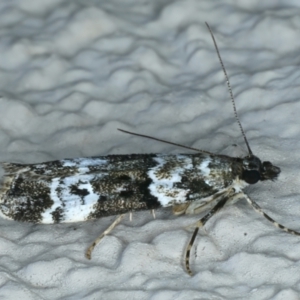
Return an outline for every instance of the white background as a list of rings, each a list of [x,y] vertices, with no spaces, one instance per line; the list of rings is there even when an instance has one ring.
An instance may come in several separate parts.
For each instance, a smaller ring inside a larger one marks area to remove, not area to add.
[[[0,161],[32,163],[68,157],[137,153],[177,153],[183,151],[173,146],[119,133],[117,127],[130,130],[218,153],[234,154],[232,144],[237,144],[239,149],[245,149],[244,141],[235,121],[224,79],[205,21],[212,27],[231,81],[241,122],[244,127],[253,152],[263,160],[271,161],[283,170],[278,181],[259,183],[247,189],[247,194],[255,200],[275,219],[291,228],[300,230],[300,117],[299,87],[300,83],[300,1],[162,1],[157,0],[145,1],[73,1],[33,0],[7,1],[1,0],[0,6]],[[183,254],[192,231],[186,227],[198,220],[199,216],[174,217],[169,210],[158,210],[154,221],[149,212],[134,213],[132,223],[127,218],[96,248],[91,261],[85,259],[84,252],[95,237],[111,223],[114,216],[84,223],[51,225],[31,225],[1,219],[0,248],[0,299],[143,299],[160,300],[177,299],[300,299],[300,237],[290,235],[281,231],[251,209],[243,200],[235,205],[227,207],[207,223],[206,230],[200,230],[191,254],[191,265],[195,277],[187,276],[183,266]]]

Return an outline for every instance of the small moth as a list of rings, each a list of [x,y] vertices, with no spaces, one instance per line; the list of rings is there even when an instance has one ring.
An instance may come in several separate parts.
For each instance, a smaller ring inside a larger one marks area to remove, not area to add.
[[[5,173],[0,191],[0,213],[2,217],[13,220],[27,222],[47,224],[70,222],[78,222],[113,215],[119,215],[115,221],[94,241],[87,251],[86,255],[90,260],[92,251],[98,242],[114,228],[121,220],[125,213],[143,210],[152,210],[162,207],[172,207],[175,215],[207,213],[195,224],[195,229],[185,253],[185,266],[188,274],[192,275],[189,262],[190,252],[200,227],[204,226],[206,222],[226,204],[232,203],[244,197],[254,210],[272,222],[275,226],[295,235],[300,235],[297,231],[289,229],[278,223],[261,210],[258,204],[243,193],[243,188],[258,181],[275,180],[280,173],[280,168],[267,161],[263,162],[256,156],[252,152],[241,124],[238,117],[234,99],[228,76],[213,34],[208,24],[206,24],[211,35],[223,71],[225,76],[236,119],[248,150],[248,155],[244,158],[213,154],[207,151],[192,148],[169,142],[166,143],[198,151],[194,154],[180,154],[176,155],[160,154],[147,154],[113,155],[85,158],[67,159],[34,164],[1,163]],[[160,141],[167,142],[156,138],[119,129],[123,132]]]

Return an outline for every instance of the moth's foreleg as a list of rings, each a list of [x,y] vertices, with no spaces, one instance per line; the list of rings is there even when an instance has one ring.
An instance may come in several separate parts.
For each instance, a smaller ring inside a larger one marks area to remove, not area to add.
[[[153,218],[154,219],[156,219],[155,210],[153,208],[151,211]]]
[[[104,237],[105,236],[111,232],[120,222],[124,216],[126,214],[120,214],[115,220],[99,237],[94,240],[94,241],[87,250],[86,253],[86,258],[90,260],[92,252],[97,244],[99,244]]]
[[[263,211],[259,205],[254,201],[251,199],[246,195],[244,195],[244,196],[247,201],[252,207],[255,211],[263,216],[269,221],[276,227],[282,229],[282,230],[291,234],[300,236],[300,232],[298,232],[294,230],[288,228],[277,222]]]
[[[187,272],[191,277],[193,274],[190,268],[189,264],[190,256],[190,252],[198,232],[200,227],[204,226],[207,221],[216,213],[223,208],[223,207],[230,198],[230,196],[225,196],[221,198],[221,199],[207,214],[196,223],[196,227],[188,245],[185,254],[185,265]]]

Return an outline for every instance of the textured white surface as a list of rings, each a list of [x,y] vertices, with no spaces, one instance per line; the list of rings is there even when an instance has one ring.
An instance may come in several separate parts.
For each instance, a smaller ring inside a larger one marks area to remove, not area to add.
[[[300,3],[296,1],[143,1],[47,1],[0,1],[0,149],[1,161],[30,163],[69,157],[114,154],[158,152],[171,153],[183,151],[168,145],[120,133],[115,129],[123,128],[220,153],[233,143],[246,148],[234,118],[224,80],[211,39],[203,21],[208,21],[214,32],[233,87],[239,114],[253,152],[263,160],[269,160],[280,167],[282,172],[277,182],[260,183],[247,189],[247,193],[278,221],[294,229],[300,230],[300,175],[300,120],[299,116],[300,56]],[[96,236],[109,225],[113,218],[106,218],[91,222],[68,225],[33,225],[1,220],[0,251],[0,298],[5,299],[163,299],[299,299],[300,287],[300,238],[281,232],[242,202],[226,207],[200,231],[193,250],[191,266],[196,275],[190,278],[183,269],[182,258],[190,233],[185,227],[195,222],[199,216],[173,217],[168,209],[156,212],[157,219],[153,220],[149,212],[134,214],[132,222],[125,220],[96,248],[91,261],[86,260],[83,253]]]

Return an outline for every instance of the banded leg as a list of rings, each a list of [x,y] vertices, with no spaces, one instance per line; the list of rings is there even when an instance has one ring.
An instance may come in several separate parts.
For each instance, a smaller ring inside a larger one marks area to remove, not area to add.
[[[151,211],[153,218],[154,219],[156,219],[155,210],[153,208]]]
[[[231,197],[231,195],[227,196],[225,196],[221,198],[221,199],[207,214],[196,223],[196,227],[188,245],[185,254],[185,265],[187,272],[191,277],[193,274],[190,268],[189,264],[190,256],[190,252],[198,232],[200,227],[204,226],[207,221],[216,213],[223,208],[223,207],[226,203]]]
[[[124,216],[126,214],[120,214],[115,220],[99,237],[94,240],[94,241],[89,247],[86,252],[86,258],[90,260],[91,258],[92,251],[93,251],[96,245],[100,243],[102,239],[114,229],[120,222]]]
[[[275,220],[265,213],[257,203],[251,199],[246,195],[244,195],[244,196],[247,201],[252,207],[256,212],[263,216],[269,221],[276,227],[282,229],[282,230],[291,234],[300,236],[300,232],[298,232],[294,230],[288,228],[275,221]]]

